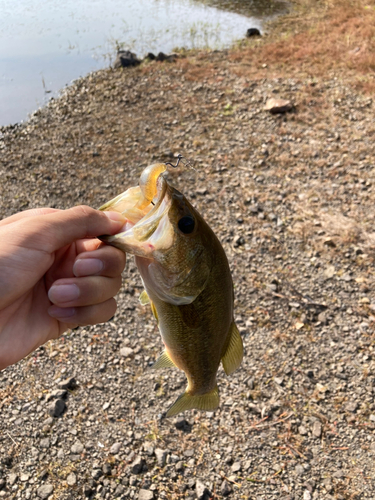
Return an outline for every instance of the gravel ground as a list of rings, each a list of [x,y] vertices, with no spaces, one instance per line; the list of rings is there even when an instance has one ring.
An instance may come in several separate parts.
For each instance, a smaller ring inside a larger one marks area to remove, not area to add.
[[[220,408],[213,413],[187,412],[178,418],[165,419],[163,414],[185,387],[185,374],[176,370],[154,371],[148,369],[161,350],[161,342],[150,310],[137,303],[142,284],[133,262],[129,257],[114,319],[106,324],[76,330],[43,347],[23,361],[0,373],[0,499],[209,499],[352,499],[375,498],[375,375],[374,346],[375,305],[374,286],[375,112],[373,100],[356,92],[345,75],[327,75],[325,79],[272,74],[265,69],[255,77],[249,62],[224,52],[191,53],[172,64],[152,62],[133,69],[101,71],[76,82],[60,97],[21,126],[3,128],[0,143],[1,178],[0,217],[35,206],[67,208],[80,203],[96,207],[136,182],[142,168],[155,161],[168,161],[179,153],[195,160],[195,170],[182,168],[170,173],[170,182],[192,200],[223,242],[234,277],[236,317],[246,351],[242,367],[229,378],[219,371]],[[291,99],[295,109],[279,116],[262,110],[269,97]]]

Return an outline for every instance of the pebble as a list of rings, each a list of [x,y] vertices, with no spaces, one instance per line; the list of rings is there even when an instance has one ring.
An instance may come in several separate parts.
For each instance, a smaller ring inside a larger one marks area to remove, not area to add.
[[[144,489],[140,489],[138,496],[138,500],[152,500],[154,499],[154,495],[152,491]]]
[[[155,454],[159,467],[164,467],[166,463],[166,460],[168,452],[165,450],[159,449],[155,449]]]
[[[80,455],[83,452],[84,448],[83,444],[79,441],[77,441],[72,445],[70,450],[72,454],[76,454]]]
[[[120,349],[120,353],[122,357],[128,357],[132,355],[134,351],[132,348],[128,347],[123,347]]]
[[[290,100],[282,99],[278,99],[272,98],[267,101],[265,107],[264,105],[264,110],[270,112],[271,114],[284,113],[291,110],[293,106]]]
[[[303,436],[308,434],[308,430],[307,429],[305,426],[302,425],[298,427],[298,430],[299,434]]]
[[[29,481],[30,477],[30,474],[26,473],[21,473],[20,477],[20,481],[23,482],[25,482]]]
[[[311,500],[312,498],[311,493],[307,490],[305,490],[303,496],[303,500]]]
[[[312,429],[312,433],[314,437],[319,438],[321,437],[322,431],[322,425],[319,421],[315,421],[313,424]]]
[[[112,469],[110,464],[108,463],[104,463],[102,467],[102,470],[104,474],[108,476],[112,474]]]
[[[232,472],[236,472],[234,473],[241,471],[241,463],[239,462],[235,462],[231,467]]]
[[[298,476],[299,474],[299,476],[304,474],[305,472],[305,470],[303,466],[299,464],[295,467],[295,471]]]
[[[351,401],[346,405],[345,409],[350,412],[354,413],[357,409],[358,407],[358,403],[355,401]]]
[[[184,465],[183,461],[178,461],[175,466],[175,470],[178,472],[182,472],[184,469]]]
[[[41,439],[40,443],[40,447],[43,448],[49,448],[50,444],[50,439],[48,438],[43,438],[45,439]]]
[[[53,399],[64,399],[67,395],[67,390],[63,389],[57,389],[50,392],[46,397],[46,401],[48,402]]]
[[[117,442],[113,444],[110,449],[110,453],[114,455],[118,454],[118,453],[121,448],[122,444],[119,442]]]
[[[76,474],[72,472],[67,477],[67,484],[70,486],[74,486],[77,482],[77,478]]]
[[[18,475],[15,473],[13,473],[8,476],[8,478],[7,483],[11,486],[13,486],[16,482],[18,478]]]
[[[44,484],[38,488],[37,493],[38,497],[42,499],[43,500],[47,499],[52,493],[54,489],[53,485],[49,484]]]

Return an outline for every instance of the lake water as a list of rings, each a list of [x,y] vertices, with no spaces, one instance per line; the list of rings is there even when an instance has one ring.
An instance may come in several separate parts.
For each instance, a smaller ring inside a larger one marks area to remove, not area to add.
[[[109,65],[114,58],[117,47],[132,49],[139,57],[148,52],[170,52],[177,47],[193,48],[198,47],[220,48],[230,45],[234,40],[243,38],[248,28],[253,27],[261,28],[262,20],[279,12],[286,5],[279,1],[265,0],[207,0],[201,2],[190,0],[48,0],[0,0],[0,126],[18,122],[27,119],[28,115],[44,104],[61,89],[72,81],[92,71]]]

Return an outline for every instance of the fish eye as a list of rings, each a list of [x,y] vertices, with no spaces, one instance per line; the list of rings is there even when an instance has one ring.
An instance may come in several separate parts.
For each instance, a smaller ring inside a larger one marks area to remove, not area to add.
[[[180,231],[184,234],[189,234],[193,232],[195,225],[195,221],[193,217],[189,216],[183,216],[178,222],[178,227]]]

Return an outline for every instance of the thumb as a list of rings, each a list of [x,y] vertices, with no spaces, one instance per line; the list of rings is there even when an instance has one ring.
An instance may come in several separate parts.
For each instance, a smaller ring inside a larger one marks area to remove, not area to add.
[[[21,232],[20,235],[23,241],[31,239],[31,246],[36,249],[43,251],[49,254],[80,239],[91,238],[105,234],[115,234],[120,231],[126,220],[119,212],[102,212],[86,206],[78,206],[73,208],[56,212],[49,213],[21,220],[18,228]]]

